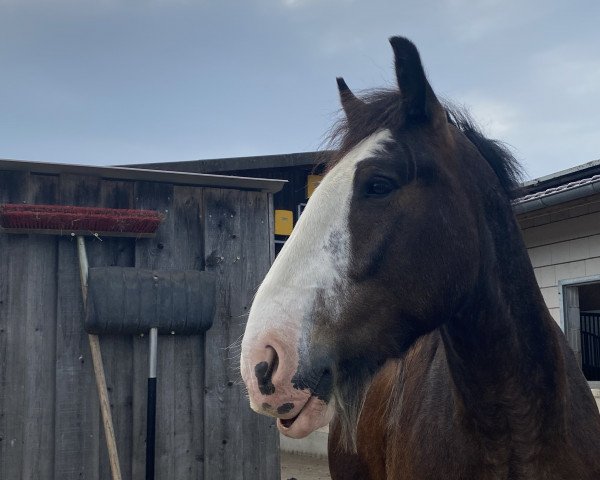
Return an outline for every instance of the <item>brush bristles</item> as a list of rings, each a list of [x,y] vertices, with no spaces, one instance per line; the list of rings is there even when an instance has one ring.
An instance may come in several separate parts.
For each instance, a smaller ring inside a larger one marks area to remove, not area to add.
[[[41,229],[87,231],[98,233],[107,232],[155,233],[164,216],[158,212],[149,210],[116,209],[51,205],[6,204],[0,206],[0,226],[13,229]]]

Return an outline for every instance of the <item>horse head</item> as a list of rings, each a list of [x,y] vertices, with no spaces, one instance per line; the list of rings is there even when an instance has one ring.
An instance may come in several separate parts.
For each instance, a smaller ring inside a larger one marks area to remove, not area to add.
[[[398,89],[377,92],[358,99],[340,77],[337,82],[345,118],[339,130],[339,147],[324,178],[312,196],[294,230],[260,286],[252,305],[242,345],[241,369],[253,410],[277,417],[278,430],[291,437],[300,438],[328,423],[336,409],[351,438],[371,378],[389,358],[400,358],[420,336],[435,329],[460,308],[465,297],[473,291],[481,273],[480,248],[487,241],[485,229],[480,229],[489,195],[511,210],[506,192],[514,185],[510,161],[486,162],[474,141],[439,101],[428,82],[416,47],[407,39],[395,37],[390,40],[394,53]]]

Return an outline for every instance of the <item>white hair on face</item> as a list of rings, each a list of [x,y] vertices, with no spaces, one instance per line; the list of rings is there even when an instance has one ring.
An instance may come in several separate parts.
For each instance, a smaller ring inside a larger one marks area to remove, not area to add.
[[[353,187],[354,174],[358,163],[382,151],[385,145],[392,138],[390,130],[381,130],[364,139],[341,159],[324,178],[313,194],[292,233],[266,276],[257,293],[251,309],[244,339],[244,344],[260,337],[263,332],[274,328],[285,333],[285,341],[289,344],[298,345],[302,328],[302,321],[309,317],[318,294],[335,309],[336,286],[346,278],[348,268],[350,239],[348,220]]]

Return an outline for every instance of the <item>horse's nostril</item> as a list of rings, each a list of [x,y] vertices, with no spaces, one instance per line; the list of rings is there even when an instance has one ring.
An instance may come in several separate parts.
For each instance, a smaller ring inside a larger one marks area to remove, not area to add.
[[[255,375],[257,379],[260,392],[264,395],[271,395],[275,392],[275,388],[272,382],[272,378],[276,371],[278,366],[279,360],[277,353],[273,347],[267,345],[266,350],[266,360],[255,365]]]

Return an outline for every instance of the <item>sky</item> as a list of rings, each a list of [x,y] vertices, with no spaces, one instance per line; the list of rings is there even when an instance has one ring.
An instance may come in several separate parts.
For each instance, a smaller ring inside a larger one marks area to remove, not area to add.
[[[161,162],[312,151],[321,148],[327,132],[340,112],[335,76],[343,76],[354,91],[394,86],[393,56],[387,39],[393,35],[407,36],[418,46],[433,89],[441,96],[468,108],[488,136],[505,141],[524,165],[527,178],[534,178],[600,158],[600,3],[596,0],[405,0],[0,0],[0,158],[101,165]]]

